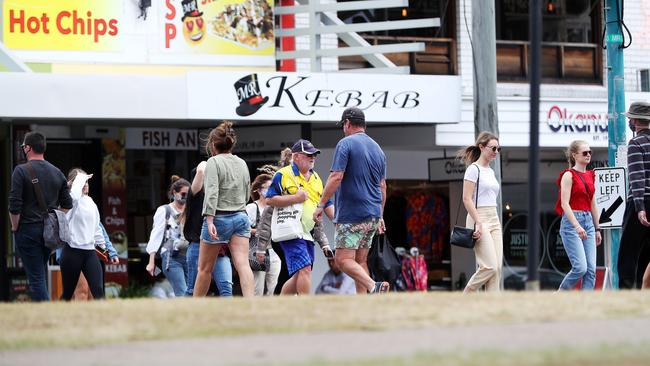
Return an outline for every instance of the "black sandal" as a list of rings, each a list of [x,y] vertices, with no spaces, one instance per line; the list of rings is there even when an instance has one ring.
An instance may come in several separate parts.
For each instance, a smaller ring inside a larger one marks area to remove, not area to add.
[[[375,282],[375,285],[371,294],[385,294],[389,292],[390,286],[388,282]]]

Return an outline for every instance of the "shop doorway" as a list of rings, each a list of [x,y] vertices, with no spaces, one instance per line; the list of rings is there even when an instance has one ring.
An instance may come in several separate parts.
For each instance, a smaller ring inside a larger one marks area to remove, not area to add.
[[[61,170],[66,177],[69,171],[73,168],[80,168],[90,174],[94,174],[94,176],[89,182],[89,195],[93,198],[101,213],[102,197],[102,166],[101,141],[97,139],[69,140],[47,139],[47,149],[45,155],[45,159]]]

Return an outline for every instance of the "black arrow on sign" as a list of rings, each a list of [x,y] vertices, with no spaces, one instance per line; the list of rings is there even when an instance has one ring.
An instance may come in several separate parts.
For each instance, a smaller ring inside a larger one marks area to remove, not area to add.
[[[621,196],[619,196],[614,202],[607,210],[603,209],[600,216],[599,223],[600,224],[611,222],[611,216],[618,208],[624,202]]]

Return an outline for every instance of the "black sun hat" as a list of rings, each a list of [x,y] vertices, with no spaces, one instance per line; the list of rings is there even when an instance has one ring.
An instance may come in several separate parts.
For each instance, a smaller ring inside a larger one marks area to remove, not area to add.
[[[642,102],[635,102],[630,105],[628,112],[624,113],[625,116],[631,119],[641,119],[650,120],[650,103]]]

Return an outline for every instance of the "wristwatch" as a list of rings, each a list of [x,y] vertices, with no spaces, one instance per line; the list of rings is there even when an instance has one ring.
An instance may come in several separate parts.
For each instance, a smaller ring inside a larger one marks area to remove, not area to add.
[[[318,204],[317,207],[318,208],[324,209],[325,207],[325,205]]]

